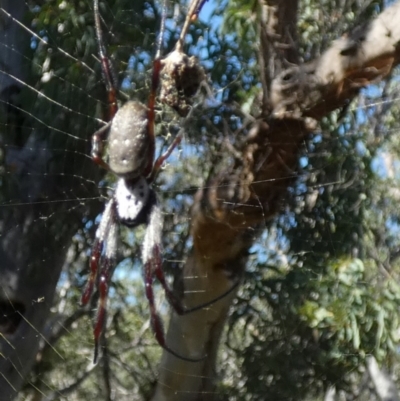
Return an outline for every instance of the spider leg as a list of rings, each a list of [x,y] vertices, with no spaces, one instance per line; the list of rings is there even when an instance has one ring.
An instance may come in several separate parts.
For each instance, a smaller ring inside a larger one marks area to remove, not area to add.
[[[117,94],[117,81],[111,61],[107,55],[106,48],[103,41],[99,9],[99,0],[94,0],[93,5],[95,28],[96,35],[103,79],[104,79],[107,93],[108,107],[108,113],[107,120],[111,121],[115,115],[118,109],[116,94]],[[110,122],[102,127],[92,135],[92,148],[91,155],[94,162],[107,170],[110,170],[109,165],[102,159],[103,149],[103,142],[112,122]]]
[[[92,248],[90,260],[90,272],[87,284],[82,296],[81,301],[82,305],[87,305],[92,296],[95,285],[98,285],[99,295],[98,310],[94,328],[94,340],[95,344],[94,357],[94,363],[96,363],[98,358],[98,352],[100,339],[103,332],[106,313],[106,307],[109,283],[114,269],[117,250],[118,229],[115,200],[113,197],[107,204],[100,223],[96,233],[96,238]],[[104,255],[102,255],[104,244],[106,244]]]
[[[177,297],[166,281],[165,276],[160,263],[155,265],[154,273],[163,288],[169,303],[173,308],[176,313],[181,316],[206,308],[212,305],[220,300],[224,298],[232,292],[238,287],[240,283],[240,279],[235,282],[229,289],[211,300],[191,308],[185,308],[182,304],[181,300]]]
[[[90,271],[87,283],[84,291],[81,298],[81,305],[84,306],[89,302],[93,293],[94,285],[96,281],[99,268],[99,263],[101,255],[103,244],[97,237],[92,247],[90,259]]]
[[[81,301],[83,306],[87,305],[93,293],[94,286],[96,282],[99,271],[99,267],[104,243],[107,237],[109,231],[112,218],[113,198],[108,203],[105,208],[99,225],[96,231],[94,243],[92,247],[90,259],[90,272],[87,284],[82,296]]]
[[[158,37],[157,47],[156,52],[155,59],[160,59],[162,50],[163,40],[165,29],[166,20],[167,14],[167,4],[168,0],[163,0],[162,7],[162,16],[160,25],[160,29]]]
[[[171,154],[176,147],[180,144],[185,133],[186,129],[185,125],[183,125],[174,139],[165,152],[159,157],[155,161],[150,174],[147,179],[148,183],[150,183],[154,181],[162,165],[165,161]],[[193,113],[193,109],[192,108],[188,114],[187,114],[186,118],[189,119]]]
[[[162,266],[161,248],[162,218],[160,210],[158,206],[156,197],[155,196],[150,214],[150,218],[148,224],[148,228],[146,232],[146,236],[143,247],[143,253],[142,257],[143,261],[152,260],[151,273],[152,271],[151,283],[154,275],[158,279],[164,290],[168,301],[178,315],[185,315],[205,308],[224,298],[237,288],[240,283],[240,279],[236,280],[234,284],[229,289],[210,301],[204,303],[191,308],[186,308],[183,306],[181,301],[175,294],[168,284],[165,277]]]
[[[103,41],[103,37],[101,27],[100,15],[99,10],[99,0],[94,0],[93,6],[96,36],[98,44],[99,53],[103,77],[105,81],[108,98],[109,110],[109,114],[108,119],[111,120],[116,113],[118,108],[116,96],[117,92],[117,81],[111,61],[107,55],[106,48]]]
[[[158,313],[155,305],[153,287],[153,268],[151,262],[147,262],[144,267],[144,276],[146,292],[146,296],[149,302],[150,310],[150,314],[151,326],[158,344],[165,350],[179,359],[189,362],[198,362],[206,358],[206,355],[202,357],[198,358],[191,358],[183,356],[179,354],[170,348],[166,343],[164,330],[164,326],[161,318]]]
[[[153,164],[155,151],[155,131],[154,127],[155,123],[155,106],[156,94],[160,79],[161,62],[160,58],[156,58],[153,62],[153,69],[151,83],[151,88],[148,101],[147,108],[148,108],[147,115],[147,134],[149,138],[149,151],[150,157],[143,175],[146,177],[150,174],[153,168]]]
[[[147,117],[148,121],[147,126],[147,132],[149,139],[149,144],[150,148],[149,152],[152,156],[150,157],[143,175],[146,177],[152,172],[155,152],[155,131],[154,127],[155,123],[155,107],[157,90],[159,86],[160,78],[160,73],[162,69],[161,54],[162,42],[164,34],[167,11],[167,0],[163,0],[161,26],[157,46],[156,54],[153,63],[150,92],[147,104],[148,113]]]
[[[162,262],[160,249],[161,245],[162,219],[160,208],[158,207],[156,199],[155,200],[151,210],[142,250],[142,258],[144,265],[144,276],[146,296],[148,300],[150,308],[150,317],[151,325],[157,341],[162,348],[179,359],[190,362],[198,362],[207,357],[193,358],[185,357],[177,353],[166,344],[164,329],[162,320],[157,311],[154,298],[153,283],[155,273]]]
[[[150,175],[148,178],[148,182],[150,183],[154,181],[161,167],[164,162],[170,155],[176,147],[177,146],[179,145],[182,140],[182,135],[178,134],[168,148],[154,163],[154,165]]]
[[[98,310],[94,330],[94,340],[95,344],[94,353],[94,357],[93,364],[97,363],[100,341],[103,333],[106,320],[107,304],[107,300],[109,288],[109,284],[111,280],[113,272],[116,266],[117,243],[118,237],[118,226],[116,216],[114,200],[111,200],[112,204],[112,208],[111,223],[107,235],[106,242],[107,246],[103,257],[104,259],[99,277],[99,299]]]
[[[103,151],[103,140],[104,140],[109,129],[111,124],[111,122],[108,123],[102,127],[92,135],[92,146],[91,155],[94,162],[107,170],[111,170],[108,164],[104,161],[102,157]]]

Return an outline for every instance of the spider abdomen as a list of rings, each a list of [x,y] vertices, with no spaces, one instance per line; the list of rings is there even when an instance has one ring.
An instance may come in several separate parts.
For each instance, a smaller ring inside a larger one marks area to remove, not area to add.
[[[156,198],[153,190],[149,186],[144,177],[140,177],[137,181],[131,182],[122,178],[118,181],[114,196],[116,203],[118,217],[121,223],[131,228],[148,223],[148,217],[150,210],[156,201]]]
[[[142,104],[136,101],[128,101],[117,112],[111,124],[108,141],[109,145],[109,165],[112,171],[117,175],[121,177],[130,179],[140,177],[147,166],[150,155],[150,140],[148,136],[148,131],[147,108]]]

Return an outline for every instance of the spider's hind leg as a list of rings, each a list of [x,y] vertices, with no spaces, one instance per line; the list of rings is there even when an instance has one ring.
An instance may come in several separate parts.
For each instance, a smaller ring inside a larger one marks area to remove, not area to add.
[[[110,200],[107,204],[105,208],[99,225],[96,231],[95,240],[91,250],[90,263],[90,269],[88,281],[82,296],[81,301],[83,306],[87,305],[92,296],[95,284],[97,283],[99,273],[101,269],[102,255],[104,245],[107,239],[111,224],[112,226],[114,201]]]
[[[106,319],[107,301],[109,286],[113,272],[116,266],[117,243],[118,237],[118,222],[116,214],[116,204],[113,197],[107,204],[98,228],[96,232],[96,238],[92,248],[90,263],[90,272],[87,285],[83,293],[81,301],[82,305],[86,305],[92,297],[95,286],[98,289],[99,295],[97,316],[96,316],[93,330],[95,346],[94,353],[94,364],[98,360],[99,346],[104,329]]]
[[[150,190],[154,196],[149,213],[146,232],[142,250],[142,259],[144,266],[144,276],[146,296],[149,302],[150,312],[151,326],[157,341],[162,348],[179,359],[190,362],[198,362],[206,358],[206,355],[198,358],[192,358],[183,356],[177,353],[169,347],[166,343],[164,328],[162,320],[156,308],[153,287],[154,276],[158,277],[157,272],[161,271],[162,261],[161,253],[162,233],[163,222],[160,208],[159,207],[154,192]],[[171,298],[167,295],[168,301]]]
[[[102,258],[101,269],[99,275],[99,282],[98,286],[99,294],[99,299],[97,315],[94,330],[94,339],[95,343],[94,356],[94,363],[96,363],[98,358],[99,346],[103,335],[106,322],[108,293],[111,280],[113,273],[116,267],[116,262],[118,235],[118,224],[115,207],[115,203],[112,199],[110,203],[112,202],[111,206],[112,220],[105,239],[106,247],[104,254]]]
[[[144,266],[144,277],[146,292],[146,296],[149,302],[151,317],[151,325],[158,343],[166,350],[173,355],[180,359],[192,362],[197,362],[203,360],[206,356],[199,358],[188,358],[178,354],[170,348],[166,343],[163,324],[155,305],[153,289],[153,282],[155,276],[161,284],[165,292],[168,301],[177,314],[183,315],[203,309],[213,304],[228,295],[238,287],[240,280],[237,280],[227,291],[215,298],[207,302],[192,308],[185,309],[180,300],[169,286],[166,280],[162,267],[162,253],[161,251],[163,222],[161,212],[156,200],[154,192],[152,190],[154,197],[148,219],[146,232],[142,250],[142,259]]]
[[[211,300],[191,308],[185,308],[180,300],[175,294],[168,284],[162,267],[162,254],[161,250],[162,242],[162,233],[163,221],[160,209],[159,209],[154,191],[150,188],[150,194],[149,198],[153,199],[148,202],[151,208],[149,211],[148,223],[145,240],[143,244],[142,259],[144,264],[151,260],[151,267],[152,275],[156,277],[162,286],[168,301],[178,315],[184,315],[206,308],[224,298],[235,290],[239,285],[241,281],[241,277],[237,278],[229,289]]]
[[[189,362],[198,362],[203,360],[208,356],[206,355],[200,357],[194,358],[183,356],[176,352],[167,345],[165,336],[164,327],[162,320],[157,310],[155,303],[154,297],[153,286],[154,270],[152,265],[152,261],[148,261],[144,267],[144,276],[145,284],[146,296],[149,302],[150,312],[150,316],[151,326],[156,339],[159,345],[168,352],[173,355],[177,358]]]
[[[237,289],[241,281],[240,277],[236,279],[230,288],[216,297],[211,300],[190,308],[185,308],[180,299],[175,294],[168,284],[166,280],[165,276],[160,263],[155,268],[154,273],[163,288],[169,303],[173,308],[176,313],[181,316],[204,309],[212,305],[221,300]]]

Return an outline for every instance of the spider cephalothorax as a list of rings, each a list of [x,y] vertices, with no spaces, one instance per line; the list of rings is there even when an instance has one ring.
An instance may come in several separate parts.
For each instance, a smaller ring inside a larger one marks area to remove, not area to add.
[[[181,315],[204,308],[221,299],[235,288],[237,284],[214,300],[190,309],[185,309],[180,300],[169,287],[166,281],[162,267],[162,233],[163,221],[156,195],[151,186],[161,166],[181,140],[180,136],[176,137],[164,154],[154,161],[155,146],[154,123],[154,109],[162,62],[158,54],[154,61],[151,90],[147,106],[137,101],[128,101],[117,111],[116,88],[111,63],[107,55],[102,39],[98,0],[94,0],[94,12],[99,52],[103,75],[108,93],[112,120],[94,133],[92,139],[92,156],[95,162],[116,175],[118,179],[114,193],[106,205],[97,231],[90,258],[90,271],[87,285],[82,296],[82,304],[87,305],[96,287],[99,294],[97,317],[94,328],[95,348],[94,362],[98,358],[99,345],[105,324],[107,296],[112,276],[116,264],[120,223],[132,229],[140,225],[146,225],[141,257],[143,264],[146,295],[149,303],[152,329],[159,344],[165,349],[179,358],[189,361],[199,361],[204,357],[188,358],[177,354],[166,345],[162,321],[156,309],[153,290],[153,281],[156,277],[164,289],[168,301],[175,311]],[[187,21],[192,19],[199,11],[204,0],[194,0]],[[108,135],[108,163],[103,160],[103,142]]]

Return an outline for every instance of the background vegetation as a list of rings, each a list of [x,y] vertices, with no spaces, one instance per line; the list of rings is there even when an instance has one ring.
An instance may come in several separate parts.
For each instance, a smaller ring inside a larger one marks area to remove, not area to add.
[[[218,386],[213,397],[222,400],[322,400],[328,389],[334,387],[339,400],[379,400],[374,383],[368,377],[368,359],[372,356],[390,373],[393,383],[398,383],[399,362],[398,355],[400,292],[399,281],[399,153],[398,124],[399,100],[398,69],[389,79],[361,90],[357,98],[325,118],[303,147],[295,180],[287,192],[276,218],[254,232],[254,245],[250,248],[244,280],[230,313],[218,357]],[[110,295],[106,353],[100,364],[93,368],[92,313],[79,307],[82,288],[87,277],[89,250],[104,202],[111,193],[115,178],[90,165],[90,135],[99,127],[98,119],[106,119],[106,98],[100,70],[93,24],[92,3],[88,0],[46,0],[26,3],[25,28],[19,31],[31,42],[22,56],[25,72],[16,107],[7,108],[0,119],[2,156],[1,209],[3,222],[35,200],[35,211],[30,222],[36,233],[37,264],[49,260],[48,252],[66,255],[53,301],[50,297],[31,299],[32,304],[46,303],[51,312],[38,334],[42,337],[24,387],[18,392],[17,400],[138,400],[150,398],[157,379],[157,366],[161,353],[148,326],[149,312],[141,277],[140,248],[143,230],[123,230],[118,263]],[[198,57],[207,72],[207,80],[197,97],[183,143],[159,177],[155,186],[164,214],[164,267],[176,278],[191,246],[189,210],[195,193],[213,173],[223,155],[227,164],[236,158],[234,145],[244,141],[250,125],[261,111],[260,71],[258,67],[260,2],[255,1],[223,0],[207,3],[198,21],[192,25],[185,51]],[[106,43],[121,85],[120,99],[133,98],[146,100],[156,36],[160,23],[160,4],[144,1],[108,0],[100,3]],[[313,60],[343,33],[372,19],[384,8],[384,1],[300,1],[298,15],[298,51],[302,62]],[[178,1],[169,3],[167,27],[164,37],[164,54],[172,50],[185,16],[185,5]],[[158,143],[160,151],[183,123],[167,107],[158,105]],[[22,151],[38,152],[29,144],[33,136],[43,144],[41,156],[47,163],[34,170],[16,163]],[[51,227],[67,239],[51,246],[43,233]],[[168,310],[160,289],[160,310],[167,321]],[[7,223],[3,224],[3,239],[7,238]],[[16,23],[3,14],[3,21]],[[21,175],[32,184],[22,184]],[[3,104],[13,104],[9,97]]]

